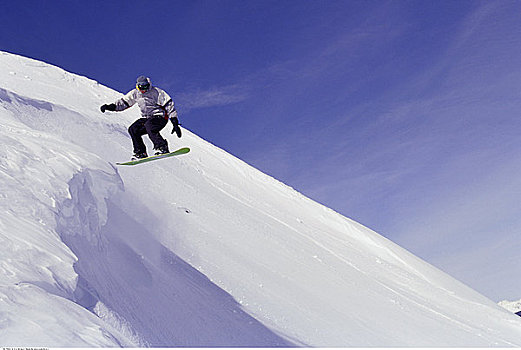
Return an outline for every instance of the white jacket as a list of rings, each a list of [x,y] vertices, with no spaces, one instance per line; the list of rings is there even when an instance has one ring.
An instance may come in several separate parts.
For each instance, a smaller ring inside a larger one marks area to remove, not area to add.
[[[159,117],[163,117],[166,119],[173,117],[177,117],[177,112],[175,108],[174,103],[170,96],[166,92],[159,88],[151,86],[149,90],[143,93],[136,88],[127,93],[125,96],[115,102],[116,106],[116,111],[122,111],[132,106],[137,103],[141,111],[141,113],[144,118]]]

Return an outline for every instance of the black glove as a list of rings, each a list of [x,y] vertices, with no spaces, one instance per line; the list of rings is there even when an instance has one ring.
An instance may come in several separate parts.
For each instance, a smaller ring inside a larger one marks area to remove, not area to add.
[[[103,113],[107,110],[110,111],[114,111],[116,110],[116,106],[113,102],[112,104],[105,104],[100,107],[101,112]]]
[[[181,138],[182,134],[181,129],[179,126],[180,125],[177,117],[174,117],[170,118],[171,123],[172,121],[173,127],[171,134],[177,133],[175,134],[179,137],[177,138]]]

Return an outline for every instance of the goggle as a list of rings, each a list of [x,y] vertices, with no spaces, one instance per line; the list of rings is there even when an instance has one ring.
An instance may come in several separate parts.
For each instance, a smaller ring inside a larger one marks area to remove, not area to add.
[[[147,83],[145,84],[136,84],[136,88],[140,91],[145,92],[149,90],[150,86],[151,85]]]

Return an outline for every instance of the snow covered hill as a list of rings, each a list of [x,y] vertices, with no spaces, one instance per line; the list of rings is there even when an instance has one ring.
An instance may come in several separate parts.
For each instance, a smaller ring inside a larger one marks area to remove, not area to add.
[[[7,53],[0,53],[0,340],[2,346],[104,347],[128,346],[521,346],[521,319],[374,232],[313,201],[185,130],[182,140],[169,138],[171,148],[189,146],[191,154],[129,168],[115,168],[114,162],[128,159],[131,146],[126,129],[139,114],[135,108],[122,113],[99,113],[99,105],[113,101],[121,94],[51,65]]]

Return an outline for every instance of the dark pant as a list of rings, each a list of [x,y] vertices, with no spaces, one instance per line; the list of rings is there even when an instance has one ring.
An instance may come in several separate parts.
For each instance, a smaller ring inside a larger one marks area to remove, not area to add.
[[[167,145],[167,141],[161,136],[159,132],[165,127],[168,121],[167,119],[160,117],[154,117],[150,118],[141,118],[137,120],[129,127],[128,131],[132,139],[135,154],[136,153],[142,153],[146,152],[146,147],[143,141],[142,136],[148,134],[149,138],[150,138],[154,145],[154,149],[159,149],[159,148]]]

